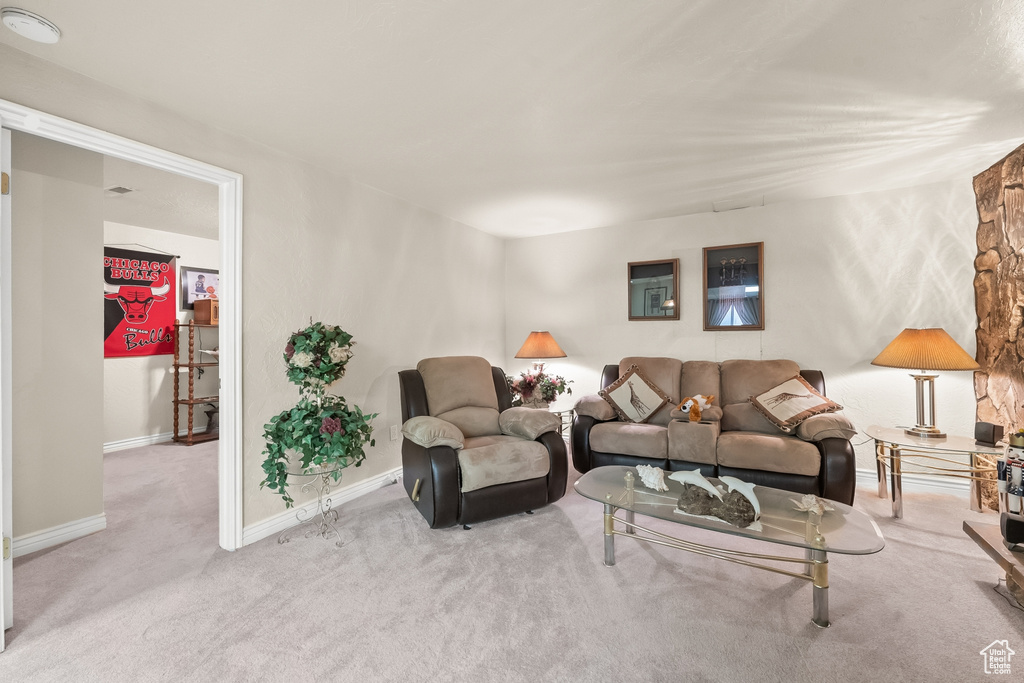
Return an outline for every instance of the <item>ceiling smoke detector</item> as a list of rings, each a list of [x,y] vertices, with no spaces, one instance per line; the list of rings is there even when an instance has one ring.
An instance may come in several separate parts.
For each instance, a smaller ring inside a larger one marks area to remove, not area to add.
[[[23,9],[12,7],[5,7],[0,10],[0,17],[2,17],[3,24],[16,33],[26,38],[40,43],[51,44],[56,43],[60,39],[61,33],[58,27],[43,17]]]

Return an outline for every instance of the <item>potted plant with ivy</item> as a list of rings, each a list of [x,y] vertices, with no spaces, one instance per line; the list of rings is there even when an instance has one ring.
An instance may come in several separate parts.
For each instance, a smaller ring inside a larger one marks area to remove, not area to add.
[[[365,445],[373,446],[371,421],[377,414],[366,415],[355,405],[349,406],[343,397],[326,393],[328,388],[344,376],[346,366],[352,356],[353,337],[339,327],[312,321],[309,326],[292,334],[285,347],[283,355],[289,380],[300,387],[300,399],[295,406],[273,417],[264,427],[265,449],[263,467],[265,478],[260,485],[281,494],[287,508],[293,507],[294,501],[287,488],[289,475],[320,475],[323,483],[319,491],[320,535],[326,535],[326,515],[330,510],[330,499],[324,503],[330,480],[339,481],[344,468],[351,466],[359,467],[365,459]]]

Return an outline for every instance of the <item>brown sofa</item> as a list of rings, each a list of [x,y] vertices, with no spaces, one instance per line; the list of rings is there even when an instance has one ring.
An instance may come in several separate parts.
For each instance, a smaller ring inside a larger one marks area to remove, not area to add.
[[[748,400],[799,374],[822,395],[826,394],[822,372],[802,369],[791,360],[682,361],[668,358],[630,357],[603,369],[601,387],[608,387],[634,364],[669,397],[669,401],[644,424],[623,422],[599,395],[584,396],[577,403],[571,434],[573,464],[580,473],[602,465],[651,465],[670,471],[699,469],[705,476],[733,476],[756,484],[820,496],[848,504],[853,503],[855,487],[855,454],[849,439],[855,432],[842,415],[816,415],[803,422],[794,432],[787,435],[755,409]],[[674,408],[683,398],[697,395],[714,396],[712,407],[703,412],[701,422],[694,422]]]

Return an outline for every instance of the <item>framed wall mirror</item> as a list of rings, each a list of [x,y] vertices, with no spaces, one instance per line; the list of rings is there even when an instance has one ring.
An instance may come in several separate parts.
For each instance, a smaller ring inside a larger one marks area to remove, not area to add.
[[[628,262],[628,320],[679,320],[679,308],[677,304],[679,259],[636,262]]]
[[[763,251],[763,242],[754,243],[703,248],[704,311],[704,330],[764,330]]]

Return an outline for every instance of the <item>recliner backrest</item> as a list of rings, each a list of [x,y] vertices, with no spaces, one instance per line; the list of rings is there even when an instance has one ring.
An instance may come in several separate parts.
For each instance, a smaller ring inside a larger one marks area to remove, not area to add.
[[[468,437],[501,434],[498,419],[499,407],[490,363],[485,358],[470,356],[453,356],[423,359],[416,366],[423,380],[430,415],[453,423]]]

